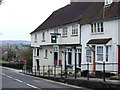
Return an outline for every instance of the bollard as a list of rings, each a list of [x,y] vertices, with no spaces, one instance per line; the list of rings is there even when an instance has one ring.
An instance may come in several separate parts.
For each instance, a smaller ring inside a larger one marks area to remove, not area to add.
[[[87,69],[88,71],[87,76],[87,80],[89,80],[89,63],[87,63]]]
[[[50,77],[50,65],[48,65],[48,77]]]
[[[39,77],[40,75],[40,65],[39,67]]]
[[[45,66],[43,64],[43,77],[44,75],[44,68]]]
[[[56,66],[54,66],[54,79],[56,76]]]
[[[36,74],[36,65],[35,67],[35,76]]]
[[[62,64],[61,66],[61,79],[62,77]]]

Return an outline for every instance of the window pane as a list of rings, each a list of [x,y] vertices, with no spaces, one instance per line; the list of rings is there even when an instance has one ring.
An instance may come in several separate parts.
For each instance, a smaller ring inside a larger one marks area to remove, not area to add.
[[[103,27],[103,23],[101,23],[101,32],[104,32]]]
[[[103,46],[97,46],[97,61],[103,61]]]

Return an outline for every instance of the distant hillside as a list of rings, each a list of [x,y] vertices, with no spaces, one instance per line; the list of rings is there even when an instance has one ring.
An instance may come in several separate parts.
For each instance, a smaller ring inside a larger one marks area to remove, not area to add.
[[[30,45],[30,41],[20,40],[2,40],[0,41],[3,46],[10,45]]]

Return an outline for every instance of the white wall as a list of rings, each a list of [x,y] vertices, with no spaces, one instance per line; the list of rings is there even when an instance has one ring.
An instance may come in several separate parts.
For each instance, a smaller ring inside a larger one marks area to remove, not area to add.
[[[35,47],[39,47],[40,45],[53,44],[52,42],[51,44],[51,37],[50,33],[54,33],[54,29],[56,28],[51,28],[53,29],[44,30],[37,32],[36,32],[32,34],[31,35],[31,46]],[[78,23],[74,23],[72,24],[64,25],[68,27],[68,36],[63,38],[62,35],[62,31],[62,30],[64,26],[60,27],[58,27],[58,33],[60,33],[61,35],[59,35],[57,39],[57,43],[53,43],[56,44],[79,44],[80,42],[80,29],[78,24],[78,36],[71,36],[72,32],[72,26],[73,24],[77,24]],[[42,40],[42,35],[43,31],[45,34],[45,42],[41,42]],[[37,43],[34,42],[34,37],[36,33],[37,35]]]
[[[81,26],[81,37],[82,51],[82,61],[83,65],[84,63],[88,63],[86,61],[86,51],[85,47],[87,47],[86,44],[89,40],[93,39],[112,38],[112,42],[111,42],[112,44],[110,50],[109,60],[108,63],[115,62],[113,63],[117,62],[118,58],[117,51],[118,51],[117,47],[118,43],[118,20],[112,20],[108,21],[104,21],[103,23],[104,29],[104,33],[102,34],[103,33],[99,34],[91,34],[91,26],[90,24],[86,24]],[[111,70],[115,70],[116,69],[117,71],[117,67],[114,67],[114,65],[112,66],[111,64],[111,67],[106,66],[108,67],[105,68]],[[83,69],[85,69],[84,66]],[[100,69],[102,68],[101,66]]]

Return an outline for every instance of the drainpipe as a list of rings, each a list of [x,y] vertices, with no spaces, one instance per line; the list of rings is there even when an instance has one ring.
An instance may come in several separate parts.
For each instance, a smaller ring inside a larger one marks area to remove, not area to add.
[[[79,25],[80,32],[78,33],[80,34],[79,38],[80,40],[79,41],[81,46],[81,25],[79,23],[80,27]]]

